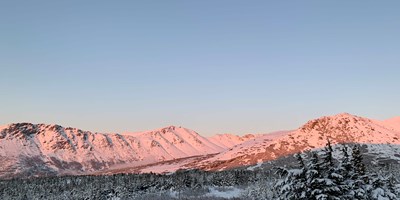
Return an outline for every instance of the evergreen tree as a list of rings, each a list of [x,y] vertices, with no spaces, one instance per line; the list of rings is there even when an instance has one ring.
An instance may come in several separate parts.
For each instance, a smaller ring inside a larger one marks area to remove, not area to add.
[[[366,169],[364,164],[363,161],[363,157],[360,150],[360,146],[358,145],[354,145],[352,151],[352,159],[351,161],[354,167],[354,168],[356,175],[361,176],[365,176]]]
[[[328,196],[323,193],[324,185],[324,180],[321,173],[321,164],[318,157],[317,153],[313,152],[310,161],[308,162],[306,175],[307,181],[307,187],[306,196],[311,200],[324,199],[328,198],[326,197]]]
[[[334,162],[333,153],[333,149],[331,145],[329,138],[326,145],[322,151],[321,159],[322,161],[321,167],[324,168],[327,173],[333,172],[335,167]]]
[[[367,199],[367,191],[370,190],[368,178],[368,176],[366,176],[365,166],[363,162],[363,158],[360,150],[360,146],[358,145],[354,145],[352,149],[352,154],[351,163],[353,167],[352,171],[350,172],[351,174],[351,184],[350,186],[351,190],[351,194],[349,195],[352,195],[354,199]]]
[[[283,167],[279,167],[276,169],[276,173],[279,177],[279,179],[275,185],[278,189],[278,193],[276,197],[275,195],[275,198],[280,200],[289,199],[295,199],[291,196],[293,195],[292,189],[293,190],[292,184],[293,178],[292,174],[290,173],[289,169]]]
[[[341,150],[343,155],[342,156],[342,161],[340,164],[339,169],[342,175],[344,180],[349,180],[351,177],[351,172],[355,170],[354,169],[353,166],[351,162],[351,158],[348,152],[349,152],[349,149],[347,145],[343,145]]]
[[[351,190],[352,188],[353,181],[351,180],[352,174],[354,170],[353,166],[351,162],[351,158],[349,153],[349,149],[347,145],[343,145],[341,149],[342,155],[342,159],[340,163],[339,162],[338,170],[339,174],[341,174],[343,179],[342,180],[342,199],[351,200],[355,199],[354,198],[354,192]]]
[[[307,188],[307,179],[306,175],[307,173],[306,166],[305,166],[303,158],[299,152],[296,156],[298,163],[298,168],[293,169],[279,168],[278,167],[277,174],[280,175],[281,179],[276,185],[279,189],[279,194],[278,199],[301,200],[305,199],[304,200],[308,199],[306,194]]]
[[[296,157],[298,164],[299,170],[295,171],[292,172],[292,173],[294,177],[293,190],[294,188],[294,198],[300,200],[307,199],[306,193],[307,189],[307,179],[306,175],[307,173],[307,169],[302,156],[299,152],[297,155],[296,153]]]
[[[389,183],[394,180],[390,178],[392,177],[383,177],[382,175],[374,173],[370,173],[369,176],[370,183],[368,185],[371,187],[368,191],[368,197],[369,199],[384,200],[395,200],[399,199],[396,195],[393,185],[393,184]]]
[[[392,178],[383,178],[382,173],[368,173],[363,162],[363,155],[361,154],[360,147],[356,145],[351,149],[351,154],[349,154],[349,149],[346,145],[342,149],[343,156],[341,160],[337,160],[333,158],[333,149],[329,141],[327,145],[320,153],[320,157],[316,152],[311,153],[311,158],[305,161],[300,154],[295,155],[298,161],[298,165],[293,169],[279,168],[278,173],[282,177],[278,183],[278,192],[274,197],[277,199],[298,199],[321,200],[351,200],[355,199],[364,200],[393,200],[398,199],[399,186],[398,181]]]
[[[323,193],[326,197],[326,199],[333,200],[339,200],[341,195],[344,193],[345,188],[346,188],[344,183],[343,182],[343,177],[340,172],[338,167],[337,167],[333,157],[333,149],[329,140],[328,139],[327,144],[323,150],[321,152],[321,166],[320,164],[321,170],[321,175],[324,181],[320,184],[323,184]]]

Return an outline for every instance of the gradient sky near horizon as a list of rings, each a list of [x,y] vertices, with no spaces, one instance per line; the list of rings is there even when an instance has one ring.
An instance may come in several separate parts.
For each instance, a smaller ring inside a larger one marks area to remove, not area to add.
[[[172,125],[181,125],[195,130],[204,136],[219,133],[259,133],[296,128],[310,119],[345,112],[376,119],[385,119],[400,115],[400,1],[243,1],[229,0],[207,1],[43,1],[15,1],[0,1],[0,125],[14,122],[53,123],[95,131],[106,132],[141,131]]]

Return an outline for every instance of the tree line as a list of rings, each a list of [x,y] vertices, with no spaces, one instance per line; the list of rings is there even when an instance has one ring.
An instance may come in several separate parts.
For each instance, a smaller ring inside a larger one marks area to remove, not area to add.
[[[357,199],[362,200],[368,199],[391,200],[400,199],[400,192],[398,182],[393,175],[386,175],[371,171],[367,171],[365,163],[363,161],[363,156],[360,150],[360,145],[355,145],[351,148],[347,145],[341,145],[341,159],[335,159],[333,155],[334,151],[329,140],[326,147],[319,151],[296,154],[297,166],[289,169],[283,167],[277,168],[277,173],[280,177],[275,186],[278,188],[275,197],[276,199],[295,200],[353,200]],[[305,155],[309,155],[308,159]]]

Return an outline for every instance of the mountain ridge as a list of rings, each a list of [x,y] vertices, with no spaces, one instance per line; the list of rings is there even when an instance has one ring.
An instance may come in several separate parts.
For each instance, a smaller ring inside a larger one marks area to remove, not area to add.
[[[279,137],[272,141],[264,140],[258,140],[255,144],[248,146],[244,143],[235,147],[234,149],[223,152],[214,157],[203,161],[198,166],[207,170],[217,170],[240,166],[253,165],[259,162],[265,162],[276,159],[280,157],[289,155],[294,153],[324,147],[328,139],[334,144],[343,143],[357,143],[380,144],[400,144],[400,132],[376,124],[374,120],[353,115],[346,113],[341,113],[333,116],[324,116],[316,119],[310,120],[302,126],[295,130]],[[261,147],[254,150],[250,149],[257,145]],[[230,156],[223,156],[227,154]]]
[[[113,165],[126,164],[133,166],[199,155],[216,153],[224,150],[224,148],[214,144],[194,131],[185,128],[170,126],[150,131],[132,134],[106,133],[97,133],[69,127],[63,127],[59,125],[34,124],[28,123],[14,123],[2,127],[0,130],[0,160],[3,165],[0,170],[0,174],[22,174],[22,176],[40,171],[36,174],[48,173],[53,174],[75,173],[78,174],[108,168]],[[33,168],[37,165],[41,167],[39,169]],[[30,165],[32,159],[35,166]]]
[[[345,113],[341,113],[336,115],[320,117],[309,121],[297,129],[290,131],[284,131],[267,134],[250,134],[242,136],[237,136],[229,134],[220,134],[209,137],[204,137],[192,130],[176,126],[169,126],[153,130],[133,133],[102,133],[86,131],[80,129],[51,124],[16,123],[0,126],[0,160],[3,164],[0,169],[0,178],[13,177],[50,176],[68,174],[115,173],[107,170],[138,173],[149,172],[165,173],[181,169],[221,170],[252,165],[276,159],[296,152],[320,148],[325,145],[327,138],[333,143],[353,143],[378,144],[370,149],[376,152],[386,149],[388,156],[397,159],[396,155],[400,155],[400,150],[392,146],[400,144],[399,117],[381,121],[361,117]],[[378,145],[387,145],[382,148]]]
[[[222,170],[259,164],[265,162],[267,162],[299,152],[318,149],[323,147],[329,139],[333,145],[341,143],[359,143],[369,150],[369,154],[374,155],[377,159],[386,160],[390,159],[396,162],[400,162],[400,140],[400,132],[381,125],[380,121],[374,120],[353,115],[346,113],[341,113],[333,116],[324,116],[316,119],[310,120],[296,130],[281,133],[272,138],[267,134],[258,138],[244,142],[222,152],[196,161],[184,160],[180,163],[160,163],[158,167],[154,165],[151,166],[151,172],[163,173],[170,172],[174,170],[185,169]],[[145,168],[143,169],[133,168],[125,172],[133,172],[137,173],[144,172],[150,172]],[[171,170],[166,172],[165,168]]]

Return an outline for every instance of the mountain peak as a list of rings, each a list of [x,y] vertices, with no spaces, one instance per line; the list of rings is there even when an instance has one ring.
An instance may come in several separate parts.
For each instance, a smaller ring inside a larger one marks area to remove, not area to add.
[[[39,123],[41,124],[36,124],[25,122],[20,122],[18,123],[12,123],[1,127],[1,128],[6,129],[16,130],[20,130],[37,129],[58,130],[64,128],[63,126],[56,124],[47,124]]]
[[[345,112],[341,112],[343,113],[339,113],[335,115],[330,116],[333,117],[340,117],[338,118],[343,117],[356,117],[356,115],[352,115],[352,114]]]
[[[36,125],[31,123],[25,122],[20,122],[18,123],[14,123],[8,124],[3,127],[8,128],[24,127],[31,127]]]
[[[139,132],[129,133],[129,132],[125,134],[138,136],[141,135],[156,135],[160,134],[164,135],[169,133],[174,134],[190,134],[199,135],[198,133],[190,129],[185,128],[180,126],[179,126],[172,125],[168,126],[152,130],[148,131]]]
[[[38,126],[34,124],[30,123],[25,123],[25,122],[23,123],[14,123],[6,125],[2,127],[1,128],[2,135],[1,139],[2,138],[6,137],[7,133],[12,135],[16,135],[22,137],[20,138],[25,138],[28,136],[30,136],[36,134],[38,131]]]
[[[179,126],[169,125],[171,126],[164,127],[159,129],[159,131],[163,132],[164,133],[174,131],[176,131],[180,129],[185,129],[180,126],[178,127]]]
[[[368,121],[370,121],[369,119],[360,117],[346,113],[342,113],[330,116],[325,116],[315,119],[309,121],[298,129],[302,130],[304,132],[310,132],[311,130],[324,131],[329,131],[331,130],[326,130],[327,128],[336,127],[340,127],[344,129],[348,128],[350,126],[358,126],[364,124]]]
[[[256,137],[256,135],[252,134],[246,134],[241,137],[243,138],[247,138],[251,139]]]
[[[7,155],[10,159],[7,163],[2,161],[6,169],[14,169],[16,165],[20,171],[25,172],[32,170],[30,162],[24,162],[34,156],[39,164],[44,166],[44,170],[52,169],[56,174],[69,173],[70,170],[85,173],[102,169],[124,167],[126,163],[134,167],[181,158],[196,156],[208,156],[185,161],[183,168],[196,167],[203,169],[224,169],[267,161],[301,151],[323,147],[329,138],[332,144],[343,143],[384,144],[400,144],[400,125],[400,116],[384,121],[372,120],[347,113],[340,113],[335,115],[317,118],[309,121],[297,130],[276,132],[267,134],[251,134],[240,136],[229,134],[220,134],[205,138],[194,131],[180,126],[172,125],[150,131],[126,134],[107,134],[91,132],[69,127],[65,128],[56,124],[15,123],[0,127],[0,155]],[[159,167],[159,171],[164,173],[165,167]],[[152,172],[156,168],[149,168]],[[178,164],[174,168],[180,168]],[[40,169],[37,173],[41,173]]]

